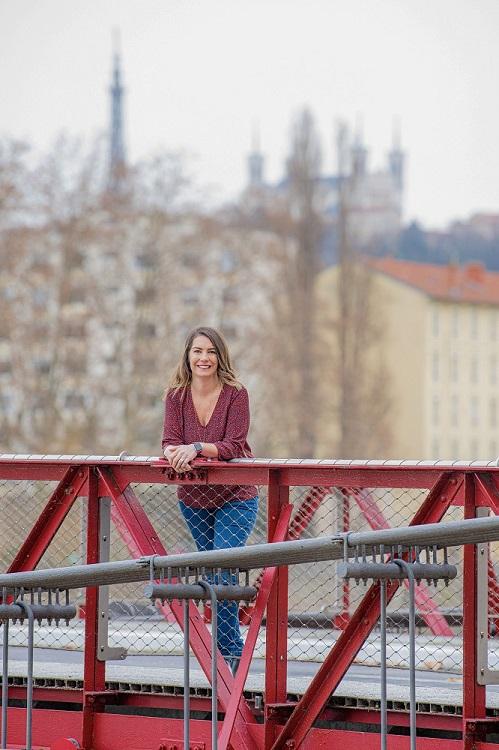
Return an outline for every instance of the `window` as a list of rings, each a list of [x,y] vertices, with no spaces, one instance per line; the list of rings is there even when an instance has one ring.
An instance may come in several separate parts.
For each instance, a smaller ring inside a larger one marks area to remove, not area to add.
[[[459,334],[459,310],[457,306],[455,306],[452,311],[452,335],[456,338]]]
[[[434,426],[438,425],[439,421],[439,400],[438,396],[435,395],[433,398],[432,407],[432,422]]]
[[[493,439],[493,440],[490,441],[489,451],[490,457],[491,458],[493,459],[498,458],[498,446],[497,441]]]
[[[153,323],[145,321],[140,321],[137,326],[137,336],[140,338],[154,338],[156,335],[156,325]]]
[[[492,397],[490,400],[489,414],[490,424],[491,427],[497,427],[497,402],[495,397]]]
[[[453,439],[450,446],[451,448],[451,458],[455,460],[459,458],[459,442],[457,439]]]
[[[85,399],[83,394],[77,391],[67,391],[64,404],[67,409],[73,409],[84,408],[85,404]]]
[[[437,438],[432,439],[432,456],[435,460],[439,458],[440,447],[439,446],[439,442]]]
[[[497,383],[497,359],[496,355],[491,355],[490,362],[490,381],[491,385],[496,385]]]
[[[470,378],[472,383],[475,384],[478,382],[478,361],[477,359],[474,355],[471,359],[470,366]]]
[[[156,259],[155,255],[151,252],[144,252],[137,255],[135,259],[135,264],[136,268],[140,269],[147,270],[155,268],[156,264]]]
[[[49,298],[49,294],[47,289],[43,287],[38,287],[34,290],[32,299],[33,299],[34,306],[39,307],[45,307],[47,304]]]
[[[471,336],[474,340],[478,335],[478,312],[476,307],[472,307],[470,313],[470,328]]]
[[[147,286],[136,291],[136,303],[140,305],[146,305],[152,303],[156,297],[156,288],[152,286]]]
[[[33,358],[33,368],[38,374],[43,375],[50,373],[51,369],[51,362],[49,359],[41,358]]]
[[[432,329],[434,337],[439,335],[439,312],[438,308],[434,307],[432,311]]]
[[[439,356],[438,352],[434,352],[433,354],[432,361],[432,377],[434,381],[438,381],[439,377]]]
[[[491,341],[497,341],[497,312],[494,310],[490,310],[490,337]]]
[[[458,366],[458,355],[454,353],[451,357],[450,366],[450,372],[451,382],[456,383],[458,382],[459,367]]]
[[[479,452],[478,447],[478,442],[475,438],[470,441],[470,459],[475,461],[478,457]]]
[[[451,425],[454,427],[458,427],[459,421],[459,399],[457,395],[453,395],[451,399]]]
[[[478,426],[479,422],[479,418],[478,397],[472,397],[470,401],[470,418],[472,426]]]

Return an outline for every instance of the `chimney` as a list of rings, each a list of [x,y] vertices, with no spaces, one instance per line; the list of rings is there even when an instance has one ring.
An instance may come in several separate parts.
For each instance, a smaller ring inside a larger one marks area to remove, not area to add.
[[[485,276],[486,272],[484,264],[482,262],[474,261],[467,264],[464,268],[464,274],[466,279],[475,283],[482,284],[485,280]]]

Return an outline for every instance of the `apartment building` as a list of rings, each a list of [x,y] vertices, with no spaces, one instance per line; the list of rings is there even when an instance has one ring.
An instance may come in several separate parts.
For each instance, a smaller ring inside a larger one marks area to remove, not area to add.
[[[438,266],[386,257],[370,261],[372,292],[376,301],[370,313],[378,316],[382,332],[379,338],[377,355],[384,363],[387,374],[386,385],[390,398],[389,420],[391,437],[390,456],[397,458],[491,460],[499,456],[499,273],[488,272],[481,264]],[[338,268],[324,271],[320,284],[333,305]]]

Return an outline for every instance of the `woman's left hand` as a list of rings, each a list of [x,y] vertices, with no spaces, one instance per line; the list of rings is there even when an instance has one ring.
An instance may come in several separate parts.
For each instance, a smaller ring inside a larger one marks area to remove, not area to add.
[[[190,461],[197,457],[197,452],[195,448],[192,444],[187,445],[182,445],[169,447],[170,459],[170,465],[179,473],[191,470]]]

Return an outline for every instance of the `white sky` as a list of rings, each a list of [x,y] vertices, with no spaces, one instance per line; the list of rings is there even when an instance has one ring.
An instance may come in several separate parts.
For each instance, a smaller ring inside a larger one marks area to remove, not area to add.
[[[333,127],[337,116],[354,122],[360,114],[372,166],[380,166],[390,145],[393,117],[401,117],[403,145],[408,154],[405,219],[417,218],[428,226],[440,226],[476,211],[499,211],[499,0],[79,0],[0,0],[0,134],[24,138],[45,149],[61,131],[88,137],[107,129],[112,27],[120,27],[126,96],[125,104],[127,149],[132,160],[158,149],[184,150],[195,156],[193,165],[201,183],[219,187],[213,194],[220,198],[233,196],[244,186],[252,126],[258,120],[269,179],[280,177],[288,143],[291,115],[305,103],[313,110],[321,136],[326,169],[334,171]]]

